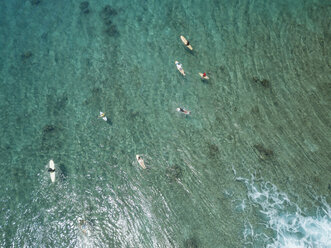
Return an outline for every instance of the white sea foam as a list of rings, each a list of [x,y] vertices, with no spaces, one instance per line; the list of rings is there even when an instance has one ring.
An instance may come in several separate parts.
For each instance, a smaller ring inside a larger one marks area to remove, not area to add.
[[[245,223],[245,228],[243,233],[245,241],[255,247],[257,243],[263,243],[263,246],[269,248],[300,248],[312,247],[324,248],[331,247],[331,208],[323,198],[319,199],[320,205],[313,216],[308,216],[312,213],[306,213],[296,204],[290,201],[288,197],[284,192],[280,192],[277,187],[269,182],[256,183],[253,179],[235,178],[239,181],[243,181],[247,188],[249,201],[253,208],[258,209],[259,216],[262,220],[262,224],[263,228],[258,228],[249,222]]]

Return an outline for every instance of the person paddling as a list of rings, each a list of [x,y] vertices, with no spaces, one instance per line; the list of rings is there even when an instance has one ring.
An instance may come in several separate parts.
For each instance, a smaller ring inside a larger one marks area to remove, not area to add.
[[[203,79],[208,80],[209,78],[206,73],[206,72],[202,73],[199,73],[200,77]]]

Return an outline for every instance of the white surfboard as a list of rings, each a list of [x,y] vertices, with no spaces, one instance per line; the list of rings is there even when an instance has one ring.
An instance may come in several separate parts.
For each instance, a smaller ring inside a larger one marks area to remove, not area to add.
[[[103,119],[105,121],[107,121],[107,117],[104,115],[106,114],[100,111],[100,113],[99,117]]]
[[[207,76],[204,77],[203,75],[204,74],[199,72],[199,74],[202,79],[209,80],[209,77]]]
[[[87,222],[88,221],[83,220],[85,219],[79,218],[78,219],[78,223],[79,227],[83,234],[88,235],[89,235],[89,226]]]
[[[183,113],[184,114],[189,114],[192,112],[187,110],[186,111],[183,107],[181,111],[181,108],[180,108],[175,109],[179,112]],[[183,110],[183,111],[182,112],[182,110]]]
[[[190,44],[188,45],[187,46],[188,42],[184,36],[180,36],[181,39],[184,44],[188,49],[193,50],[192,46]]]
[[[49,163],[49,169],[53,171],[50,171],[50,177],[52,182],[55,182],[55,165],[53,160],[50,160]]]
[[[185,76],[185,74],[184,69],[183,69],[181,64],[177,61],[175,61],[175,64],[179,72],[184,76]]]
[[[143,169],[146,169],[144,162],[144,160],[138,155],[136,155],[136,158],[138,162]]]

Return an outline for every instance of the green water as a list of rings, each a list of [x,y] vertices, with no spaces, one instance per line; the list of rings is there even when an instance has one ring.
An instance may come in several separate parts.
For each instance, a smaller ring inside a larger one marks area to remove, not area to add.
[[[330,27],[331,5],[326,1],[133,1],[90,1],[87,8],[80,8],[81,1],[30,1],[15,0],[0,2],[0,107],[1,111],[0,122],[0,247],[327,247],[331,245],[327,238],[331,234],[330,99]],[[54,160],[57,171],[55,183],[51,183],[47,169],[50,158]],[[179,38],[183,34],[193,46],[193,52],[185,49]],[[134,157],[141,154],[148,169],[142,170]],[[182,76],[176,69],[175,59],[182,63],[187,77]],[[176,112],[176,107],[184,107],[192,112],[189,117]],[[211,80],[202,82],[197,72],[206,72]],[[98,118],[99,111],[105,112],[110,121],[106,122]],[[79,225],[79,218],[88,223],[83,227]],[[298,231],[286,230],[295,224]]]

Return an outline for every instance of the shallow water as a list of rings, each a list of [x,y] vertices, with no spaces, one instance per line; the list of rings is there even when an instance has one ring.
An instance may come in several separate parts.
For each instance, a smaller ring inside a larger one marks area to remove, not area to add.
[[[0,109],[0,138],[0,247],[330,247],[331,226],[330,109],[330,27],[331,5],[326,1],[161,1],[89,1],[88,7],[80,6],[81,1],[23,1],[14,0],[0,2]],[[56,183],[51,183],[47,167],[50,158],[56,162]],[[194,49],[192,53],[186,50],[179,38],[180,34],[188,38]],[[142,170],[135,159],[135,154],[142,154],[148,169]],[[174,60],[181,62],[187,75],[183,78],[175,67]],[[175,109],[180,106],[193,112],[190,116],[180,115]],[[109,123],[97,118],[99,111],[107,112]],[[206,71],[210,79],[202,82],[197,73]],[[80,219],[86,220],[86,225],[80,225]]]

